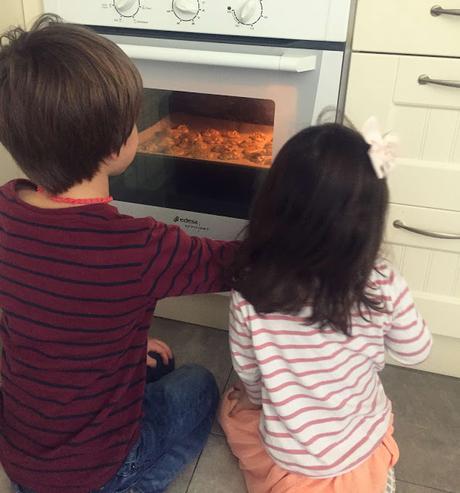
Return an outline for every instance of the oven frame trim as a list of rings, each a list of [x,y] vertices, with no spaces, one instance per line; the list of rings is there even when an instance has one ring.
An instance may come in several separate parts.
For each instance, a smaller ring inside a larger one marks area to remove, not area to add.
[[[153,30],[130,28],[121,28],[108,26],[92,25],[86,25],[85,27],[95,30],[98,34],[109,36],[118,36],[161,39],[167,39],[173,41],[187,41],[220,43],[221,44],[235,44],[286,48],[307,49],[325,51],[338,51],[345,52],[347,41],[329,41],[307,40],[301,40],[281,38],[254,37],[235,35],[221,35],[202,33],[194,33],[174,31]],[[357,0],[353,0],[353,4]]]

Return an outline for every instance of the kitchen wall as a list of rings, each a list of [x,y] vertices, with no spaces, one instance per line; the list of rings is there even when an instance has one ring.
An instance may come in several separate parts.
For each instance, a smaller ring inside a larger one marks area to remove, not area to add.
[[[0,27],[0,32],[3,32],[11,26],[29,24],[43,11],[42,0],[2,0],[1,4]],[[11,157],[4,147],[0,143],[0,184],[22,175]]]
[[[2,0],[0,20],[0,32],[2,32],[10,26],[24,23],[24,15],[22,2],[19,0]],[[0,183],[3,183],[18,176],[19,172],[13,160],[4,147],[0,143]]]
[[[43,0],[23,0],[22,2],[23,4],[24,18],[26,25],[30,25],[43,11]],[[20,2],[22,0],[15,0],[16,2]]]
[[[0,28],[2,31],[11,25],[22,24],[24,21],[23,6],[21,0],[2,0],[1,12],[0,21]]]
[[[2,184],[8,181],[18,177],[19,171],[16,165],[11,157],[4,147],[0,143],[0,183]]]

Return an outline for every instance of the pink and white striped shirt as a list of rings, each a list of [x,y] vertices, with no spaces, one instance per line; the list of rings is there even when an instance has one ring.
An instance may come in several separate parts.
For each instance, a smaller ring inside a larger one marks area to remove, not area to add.
[[[284,469],[314,477],[333,477],[352,470],[367,459],[381,442],[391,422],[391,403],[386,396],[378,374],[385,366],[385,349],[399,362],[410,365],[421,363],[429,354],[432,343],[430,332],[417,311],[405,280],[386,262],[373,271],[369,284],[373,288],[372,293],[384,302],[384,312],[366,311],[364,320],[357,311],[352,316],[350,337],[326,327],[322,330],[316,325],[305,324],[311,309],[307,307],[296,316],[275,313],[264,315],[256,313],[253,307],[237,292],[233,292],[230,319],[230,343],[234,368],[245,385],[250,401],[262,405],[260,432],[267,451],[276,463]]]

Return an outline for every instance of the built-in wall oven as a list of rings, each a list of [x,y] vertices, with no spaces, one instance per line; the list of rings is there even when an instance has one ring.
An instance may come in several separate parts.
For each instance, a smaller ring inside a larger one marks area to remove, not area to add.
[[[80,0],[45,0],[45,11],[59,13],[65,20],[91,26],[114,41],[132,58],[142,74],[144,85],[144,101],[138,124],[140,143],[135,161],[122,176],[112,178],[111,190],[121,211],[137,216],[151,215],[162,221],[178,224],[193,234],[229,239],[237,236],[244,226],[255,191],[271,165],[273,157],[291,135],[314,122],[322,109],[328,106],[341,108],[341,94],[346,76],[346,42],[353,10],[350,0]]]

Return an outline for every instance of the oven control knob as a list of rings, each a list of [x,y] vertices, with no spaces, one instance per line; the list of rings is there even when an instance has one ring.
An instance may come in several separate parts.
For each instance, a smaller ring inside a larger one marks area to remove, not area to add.
[[[176,16],[181,20],[186,21],[191,21],[195,19],[200,11],[200,7],[199,0],[173,0],[173,11]]]
[[[235,13],[237,20],[242,24],[248,25],[252,25],[259,21],[262,17],[263,13],[263,8],[261,0],[245,0],[239,9],[236,10]]]
[[[128,17],[132,17],[138,13],[140,6],[139,0],[114,0],[113,3],[114,7],[121,16]]]

